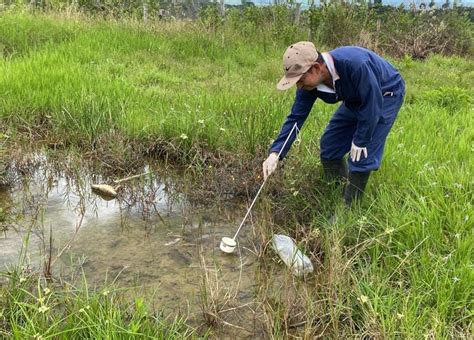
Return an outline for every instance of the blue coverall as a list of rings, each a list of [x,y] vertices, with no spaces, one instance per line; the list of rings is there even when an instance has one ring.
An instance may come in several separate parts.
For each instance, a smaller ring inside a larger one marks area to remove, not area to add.
[[[354,162],[348,157],[349,172],[366,172],[377,170],[380,166],[387,136],[396,118],[402,104],[405,92],[405,84],[399,72],[388,62],[370,50],[358,47],[347,46],[334,49],[329,52],[333,60],[339,79],[335,81],[335,94],[321,91],[317,89],[309,91],[297,88],[295,100],[290,113],[287,117],[278,136],[270,148],[270,152],[279,152],[296,121],[300,130],[310,112],[315,101],[319,98],[327,103],[334,103],[342,101],[342,103],[333,115],[320,140],[320,159],[329,161],[342,159],[350,150],[352,142],[359,147],[367,147],[368,158],[362,156],[360,162]],[[285,157],[296,137],[294,132],[281,154],[280,159]]]

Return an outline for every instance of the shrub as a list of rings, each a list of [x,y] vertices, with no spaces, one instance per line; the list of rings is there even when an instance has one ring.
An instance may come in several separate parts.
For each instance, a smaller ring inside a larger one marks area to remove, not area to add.
[[[450,112],[455,112],[463,110],[468,108],[471,103],[472,105],[472,99],[470,93],[467,89],[460,88],[456,86],[452,87],[448,87],[444,86],[434,90],[428,91],[424,94],[422,98],[427,101],[434,105],[445,108]]]

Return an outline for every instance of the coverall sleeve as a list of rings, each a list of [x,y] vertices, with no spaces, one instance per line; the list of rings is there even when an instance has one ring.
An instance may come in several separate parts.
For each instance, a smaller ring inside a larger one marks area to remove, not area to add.
[[[373,134],[382,112],[383,96],[379,83],[372,69],[367,64],[363,64],[353,75],[353,80],[357,87],[359,97],[361,101],[361,105],[357,109],[356,114],[358,122],[356,130],[353,139],[354,144],[360,147],[366,147],[367,145],[372,139]]]
[[[275,152],[280,152],[284,143],[295,123],[297,123],[298,129],[301,129],[305,121],[308,116],[317,97],[316,91],[308,91],[301,89],[297,89],[295,99],[290,113],[287,117],[283,125],[279,134],[273,143],[270,149],[270,153]],[[280,156],[280,161],[284,158],[290,149],[292,144],[296,138],[296,131],[293,131],[285,147]]]

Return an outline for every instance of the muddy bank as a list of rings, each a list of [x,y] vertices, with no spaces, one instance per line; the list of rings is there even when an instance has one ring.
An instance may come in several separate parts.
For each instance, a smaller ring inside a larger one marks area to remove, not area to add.
[[[50,160],[61,164],[72,158],[86,166],[94,173],[109,179],[122,178],[139,173],[149,163],[159,163],[164,172],[179,174],[181,180],[175,183],[180,191],[187,193],[187,198],[192,204],[205,206],[217,202],[224,205],[229,201],[243,202],[252,198],[263,181],[262,174],[262,163],[267,155],[267,149],[263,148],[251,154],[243,151],[238,153],[209,149],[205,144],[180,147],[180,141],[145,138],[128,138],[114,132],[99,136],[91,142],[85,140],[80,143],[68,144],[64,137],[54,135],[46,128],[50,125],[41,121],[39,126],[36,130],[28,129],[15,136],[15,140],[8,139],[4,144],[6,167],[14,163],[15,169],[25,174],[34,163],[30,155],[41,147],[47,153]],[[295,218],[301,223],[309,222],[314,214],[325,209],[325,203],[333,191],[323,180],[319,166],[311,165],[291,155],[278,165],[282,171],[276,172],[266,186],[265,194],[272,199],[274,217],[279,224],[285,225],[285,221],[290,217]]]

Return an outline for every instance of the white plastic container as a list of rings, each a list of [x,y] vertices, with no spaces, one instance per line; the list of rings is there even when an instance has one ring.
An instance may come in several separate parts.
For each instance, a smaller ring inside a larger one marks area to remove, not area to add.
[[[279,234],[273,236],[273,241],[272,243],[273,247],[282,260],[290,269],[294,275],[299,276],[313,272],[313,266],[309,258],[299,250],[296,246],[295,242],[290,237],[283,235],[277,235]]]

